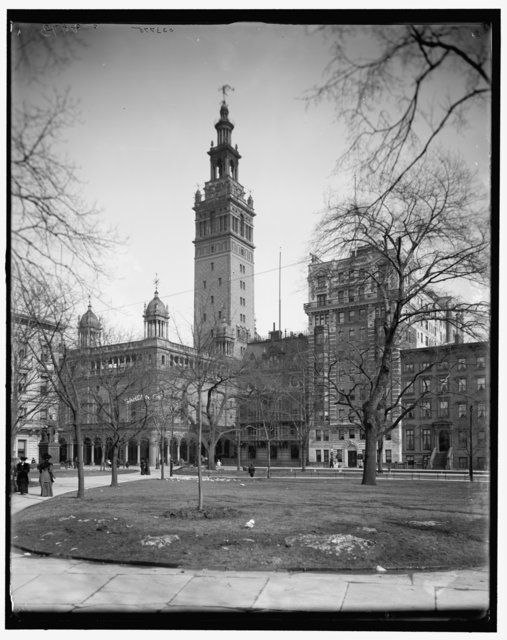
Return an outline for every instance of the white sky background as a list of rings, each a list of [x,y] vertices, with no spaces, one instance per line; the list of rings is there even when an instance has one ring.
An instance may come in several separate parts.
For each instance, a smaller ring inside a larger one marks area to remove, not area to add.
[[[264,337],[278,319],[278,258],[282,249],[282,330],[304,331],[308,323],[302,307],[307,298],[306,274],[311,235],[329,190],[345,195],[353,190],[353,180],[335,172],[335,164],[345,147],[345,128],[336,121],[331,102],[309,105],[301,97],[323,78],[323,71],[330,58],[329,44],[320,33],[309,34],[305,26],[282,26],[250,23],[227,26],[172,26],[173,33],[142,33],[131,25],[100,25],[95,29],[85,26],[78,32],[87,45],[67,68],[28,88],[14,80],[13,95],[15,100],[27,91],[31,100],[68,88],[80,104],[81,122],[65,133],[67,154],[79,166],[85,200],[97,203],[105,225],[116,227],[120,236],[129,238],[124,247],[108,257],[111,278],[97,290],[90,291],[94,310],[107,324],[141,337],[143,329],[143,305],[153,297],[155,272],[160,280],[159,291],[183,340],[190,343],[189,329],[193,319],[194,193],[209,177],[209,146],[212,139],[216,142],[214,124],[218,118],[221,95],[217,88],[226,83],[236,88],[228,97],[230,116],[235,125],[232,141],[240,151],[239,180],[255,200],[255,311],[257,332]],[[479,128],[473,126],[452,139],[484,167],[488,163],[488,123],[483,119]],[[87,300],[83,300],[81,314],[86,310]],[[173,325],[171,339],[178,339]]]

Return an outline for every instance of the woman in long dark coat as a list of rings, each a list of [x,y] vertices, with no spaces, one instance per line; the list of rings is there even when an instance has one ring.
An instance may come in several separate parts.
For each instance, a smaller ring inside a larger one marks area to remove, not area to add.
[[[19,492],[23,495],[28,493],[29,477],[30,465],[26,462],[27,458],[25,457],[21,457],[19,462],[16,467],[16,479]]]
[[[42,463],[38,465],[38,469],[40,473],[39,479],[41,486],[41,497],[52,497],[53,495],[52,484],[54,476],[52,470],[52,465],[50,461],[51,455],[46,454]]]

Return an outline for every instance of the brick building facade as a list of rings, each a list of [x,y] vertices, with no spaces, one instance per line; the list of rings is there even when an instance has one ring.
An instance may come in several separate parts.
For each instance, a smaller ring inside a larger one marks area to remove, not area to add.
[[[241,403],[239,408],[242,450],[241,457],[244,462],[265,466],[268,462],[268,447],[271,466],[305,466],[308,462],[308,450],[309,428],[308,341],[306,336],[302,334],[282,336],[282,332],[273,328],[268,339],[250,342],[245,353],[245,360],[254,381],[247,381],[251,383],[252,393]]]
[[[489,462],[490,423],[489,408],[489,344],[485,342],[467,343],[458,343],[437,347],[403,350],[401,354],[402,370],[402,384],[406,386],[412,385],[406,396],[406,403],[412,402],[416,405],[403,420],[403,448],[402,459],[410,468],[467,469],[472,455],[474,469],[487,469]]]

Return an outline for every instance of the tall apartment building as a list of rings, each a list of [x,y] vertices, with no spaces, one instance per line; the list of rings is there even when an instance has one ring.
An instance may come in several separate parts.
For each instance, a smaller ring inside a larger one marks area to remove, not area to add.
[[[405,398],[405,406],[415,405],[403,421],[403,462],[413,468],[454,469],[467,469],[472,455],[474,469],[487,469],[489,462],[490,423],[489,406],[490,377],[489,372],[489,344],[485,342],[451,344],[437,347],[401,350],[402,385],[408,388]]]
[[[217,132],[217,145],[212,144],[208,153],[210,157],[210,178],[204,185],[204,197],[199,189],[195,194],[194,210],[195,214],[194,329],[194,344],[212,337],[225,355],[240,357],[245,353],[247,342],[254,338],[255,330],[254,303],[254,253],[253,234],[255,214],[251,195],[246,198],[244,188],[239,181],[239,165],[240,155],[236,144],[233,148],[231,138],[234,125],[229,119],[228,105],[223,100],[220,110],[220,118],[215,125]]]
[[[309,325],[309,349],[316,364],[315,369],[313,394],[315,398],[314,427],[310,444],[310,462],[327,465],[331,457],[341,465],[352,467],[360,465],[364,455],[364,433],[351,422],[348,407],[337,404],[330,387],[348,392],[358,385],[359,363],[367,370],[373,371],[381,349],[384,313],[389,313],[389,274],[387,270],[382,276],[386,281],[382,292],[373,276],[384,268],[379,262],[378,254],[368,248],[355,250],[348,258],[323,262],[313,256],[308,272],[309,300],[304,306]],[[454,335],[450,312],[445,311],[449,299],[436,297],[430,293],[421,293],[414,302],[414,307],[436,306],[443,311],[438,319],[427,318],[406,326],[401,330],[398,348],[394,350],[391,366],[391,397],[399,390],[401,375],[399,353],[400,348],[431,346],[442,344],[460,337]],[[383,439],[383,462],[387,464],[402,461],[402,445],[401,428],[399,425]],[[332,377],[333,384],[329,384],[328,376]],[[447,314],[447,320],[441,318]]]

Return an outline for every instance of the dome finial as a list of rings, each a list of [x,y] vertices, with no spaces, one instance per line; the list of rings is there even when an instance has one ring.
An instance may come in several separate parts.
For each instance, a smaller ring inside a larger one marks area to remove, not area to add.
[[[156,272],[154,281],[155,287],[155,295],[158,295],[158,290],[159,280],[158,275]]]

